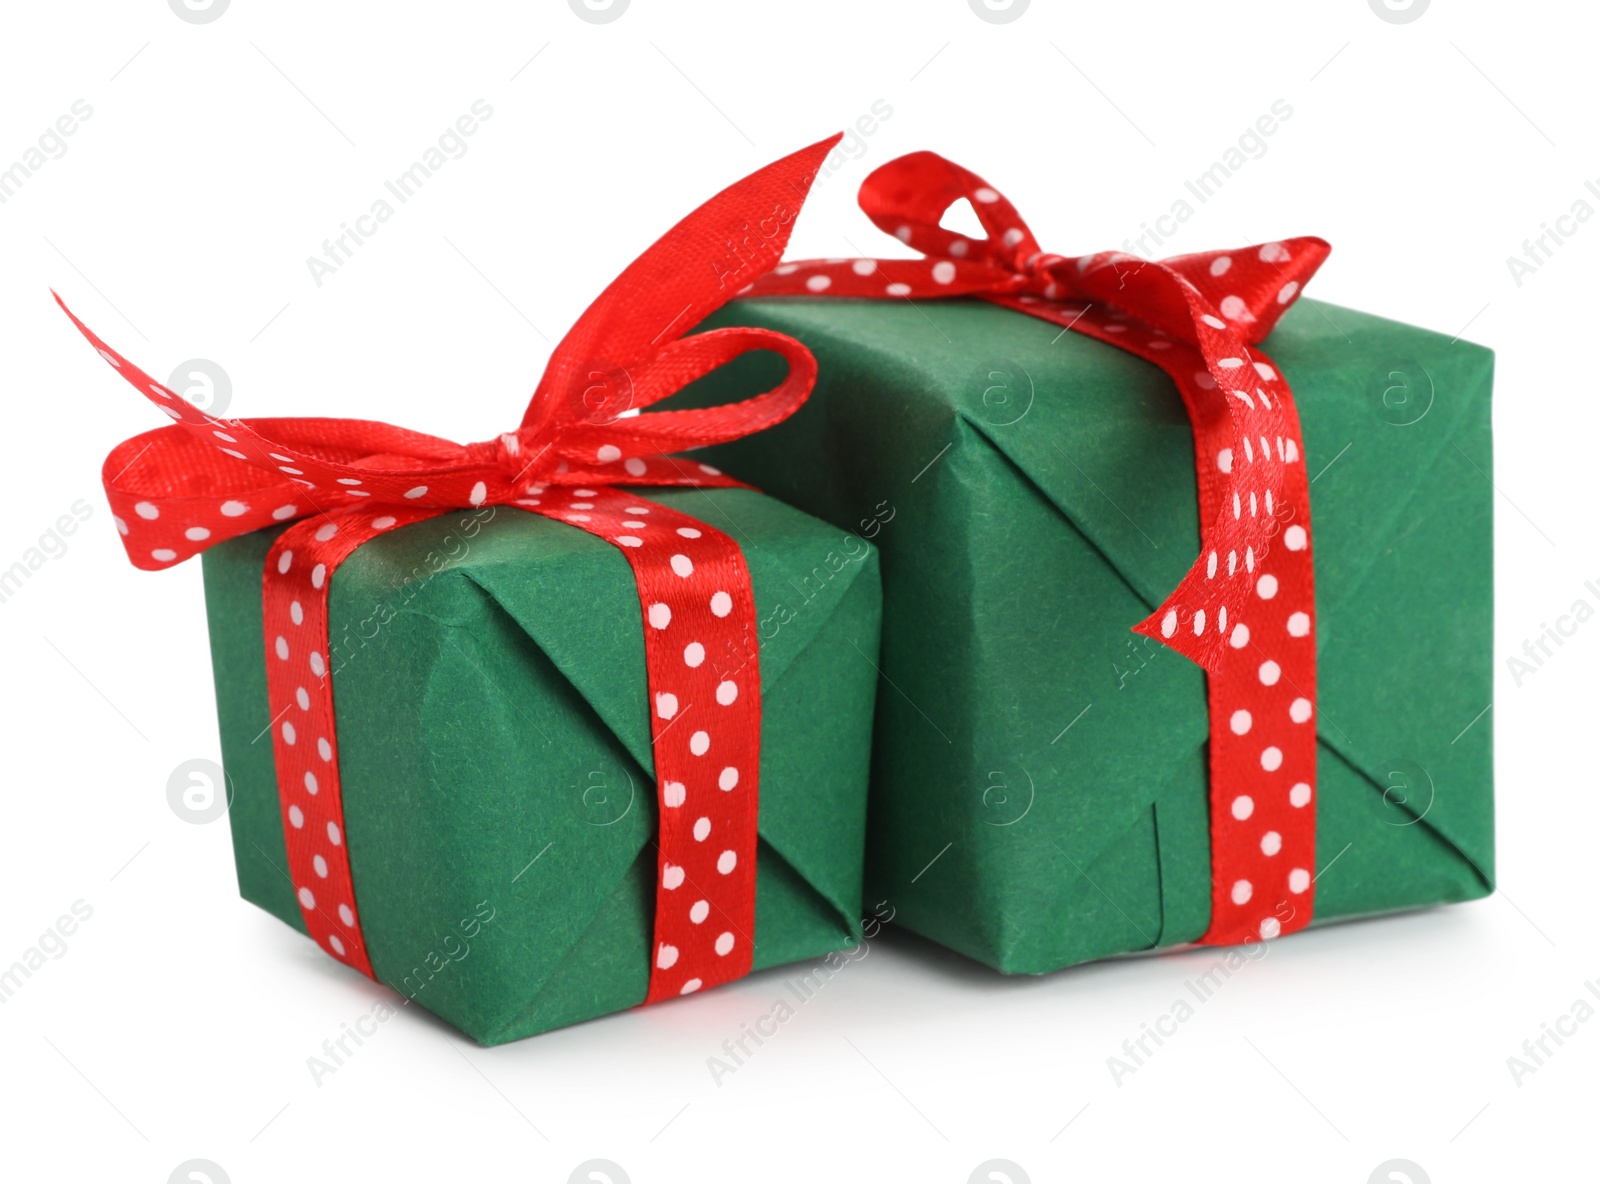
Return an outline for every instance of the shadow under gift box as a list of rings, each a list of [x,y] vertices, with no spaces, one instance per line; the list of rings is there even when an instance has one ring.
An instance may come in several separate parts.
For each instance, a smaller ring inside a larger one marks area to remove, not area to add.
[[[1126,352],[987,302],[765,298],[731,303],[704,326],[764,325],[801,339],[821,363],[816,392],[792,419],[758,436],[707,451],[706,458],[802,509],[871,538],[883,559],[884,639],[869,821],[867,885],[909,928],[1005,972],[1037,973],[1109,955],[1196,940],[1210,917],[1206,687],[1200,667],[1129,631],[1176,587],[1200,550],[1193,434],[1178,395],[1164,373]],[[1296,393],[1311,485],[1319,661],[1316,921],[1478,898],[1493,888],[1491,681],[1492,610],[1491,351],[1335,306],[1300,300],[1262,346]],[[754,357],[703,380],[667,407],[719,402],[771,375]],[[1290,609],[1263,604],[1259,620],[1281,630]]]
[[[364,937],[378,978],[486,1045],[499,1043],[637,1005],[647,994],[655,901],[657,811],[640,600],[627,560],[616,548],[578,529],[513,507],[451,513],[396,530],[364,545],[340,566],[331,584],[330,637],[345,829]],[[881,605],[877,555],[868,544],[753,491],[721,489],[637,493],[702,519],[740,541],[750,571],[758,614],[762,715],[754,969],[820,956],[859,938],[866,795]],[[262,622],[262,567],[277,529],[241,537],[205,552],[203,563],[224,760],[233,795],[230,814],[241,895],[297,929],[305,929],[289,873],[269,728]],[[736,669],[742,654],[707,658]]]

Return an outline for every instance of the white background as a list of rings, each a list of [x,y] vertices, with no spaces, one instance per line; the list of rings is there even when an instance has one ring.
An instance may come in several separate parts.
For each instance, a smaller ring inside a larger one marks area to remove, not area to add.
[[[1013,24],[985,23],[961,0],[810,0],[804,5],[638,0],[613,24],[581,21],[563,0],[440,5],[237,0],[212,24],[185,23],[161,0],[9,4],[0,43],[0,169],[81,99],[94,113],[0,208],[0,328],[6,392],[0,466],[0,569],[15,562],[80,498],[94,509],[85,527],[0,608],[7,785],[0,857],[0,965],[10,965],[77,899],[94,910],[66,947],[0,1006],[5,1178],[164,1182],[181,1161],[212,1159],[233,1182],[472,1178],[561,1182],[590,1158],[613,1160],[634,1181],[965,1180],[982,1161],[1012,1160],[1011,1178],[1366,1181],[1384,1160],[1413,1159],[1434,1183],[1576,1178],[1592,1152],[1600,1022],[1589,1022],[1518,1086],[1506,1063],[1600,978],[1593,871],[1600,816],[1594,777],[1600,624],[1586,624],[1541,671],[1515,686],[1505,660],[1597,582],[1592,272],[1600,261],[1600,221],[1587,223],[1519,287],[1505,261],[1596,184],[1592,17],[1578,7],[1440,1],[1411,24],[1382,21],[1364,1],[1034,5]],[[156,375],[198,355],[227,369],[234,415],[324,414],[382,419],[464,440],[512,426],[552,344],[602,285],[670,223],[729,181],[886,103],[893,114],[815,194],[794,238],[797,256],[884,250],[852,198],[866,172],[901,152],[932,147],[984,174],[1019,204],[1048,248],[1068,255],[1118,246],[1173,203],[1278,98],[1294,113],[1163,253],[1319,233],[1336,247],[1311,293],[1496,348],[1497,701],[1475,725],[1497,733],[1501,893],[1485,902],[1293,936],[1236,977],[1138,1072],[1115,1085],[1105,1060],[1168,1009],[1208,954],[1135,959],[1010,982],[906,935],[886,935],[718,1087],[706,1061],[777,998],[783,973],[486,1051],[409,1006],[318,1086],[306,1060],[387,995],[236,895],[227,825],[190,825],[167,806],[166,780],[181,761],[218,755],[198,564],[147,575],[128,567],[99,491],[99,464],[115,442],[163,422],[95,357],[48,298],[53,285],[99,332]],[[468,147],[320,288],[305,263],[479,98],[495,110]]]

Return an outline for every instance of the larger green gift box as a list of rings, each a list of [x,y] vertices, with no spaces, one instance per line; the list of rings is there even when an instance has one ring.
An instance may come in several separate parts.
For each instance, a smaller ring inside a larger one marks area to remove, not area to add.
[[[730,304],[705,326],[760,325],[798,337],[818,356],[822,377],[809,403],[780,427],[706,453],[731,473],[877,544],[883,567],[885,615],[868,844],[868,889],[912,929],[1005,972],[1041,972],[1103,956],[1194,941],[1206,931],[1210,910],[1206,694],[1201,669],[1129,631],[1176,587],[1200,549],[1192,431],[1177,393],[1159,369],[1113,347],[986,302],[764,298]],[[1319,687],[1316,922],[1485,896],[1493,887],[1491,677],[1491,353],[1483,348],[1339,307],[1301,300],[1261,345],[1295,390],[1312,493]],[[772,375],[759,357],[701,381],[674,405],[724,400]]]
[[[619,549],[574,527],[506,506],[414,523],[367,543],[341,565],[330,584],[330,648],[347,842],[365,941],[378,979],[489,1045],[633,1006],[645,997],[651,958],[657,819],[641,608],[633,574]],[[722,489],[638,493],[711,523],[741,542],[758,610],[762,716],[754,967],[825,955],[858,940],[868,764],[881,604],[877,558],[871,545],[750,490]],[[261,736],[270,727],[262,630],[262,569],[276,529],[243,536],[207,551],[203,562],[224,761],[232,795],[230,814],[241,895],[293,927],[305,929],[288,871],[272,748]]]

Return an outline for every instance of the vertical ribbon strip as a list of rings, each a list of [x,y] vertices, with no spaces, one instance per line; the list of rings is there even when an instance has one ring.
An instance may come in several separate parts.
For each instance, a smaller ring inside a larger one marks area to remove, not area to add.
[[[1189,657],[1208,671],[1209,750],[1213,910],[1203,943],[1229,944],[1273,937],[1305,926],[1312,918],[1315,847],[1316,657],[1309,493],[1299,421],[1287,382],[1255,344],[1264,338],[1329,252],[1326,242],[1311,237],[1153,262],[1114,252],[1072,258],[1044,253],[1012,204],[981,177],[933,153],[919,151],[874,170],[861,187],[860,205],[878,227],[924,255],[922,259],[841,259],[785,262],[751,285],[750,294],[892,299],[978,297],[1090,336],[1155,363],[1175,379],[1194,428],[1202,535],[1200,554],[1177,588],[1135,630]],[[973,238],[939,225],[947,208],[963,198],[970,203],[987,237]]]
[[[745,561],[735,541],[704,523],[616,486],[737,486],[714,468],[669,454],[750,434],[788,417],[809,397],[816,361],[798,341],[761,329],[732,329],[684,335],[778,261],[805,196],[836,136],[768,165],[713,197],[666,233],[601,294],[557,347],[518,429],[466,446],[381,423],[332,419],[218,419],[195,407],[119,354],[67,311],[100,356],[174,423],[123,442],[109,454],[102,473],[114,520],[135,567],[167,568],[232,537],[289,522],[270,550],[263,573],[263,625],[275,762],[291,879],[308,929],[323,950],[373,977],[345,832],[329,645],[329,591],[338,564],[376,535],[458,509],[505,504],[578,527],[615,546],[626,556],[639,592],[648,681],[640,707],[650,713],[659,812],[656,911],[647,1004],[747,975],[754,936],[761,709],[754,598]],[[736,404],[685,411],[640,413],[705,374],[751,349],[775,352],[789,364],[777,387]],[[745,665],[730,673],[709,658],[728,653],[747,654]]]
[[[760,666],[749,640],[755,636],[756,611],[748,568],[736,542],[726,534],[683,513],[615,489],[553,486],[519,504],[553,519],[576,525],[622,549],[634,571],[643,617],[659,819],[654,946],[647,1004],[746,976],[753,955],[761,706]],[[730,673],[713,656],[748,651],[748,662]]]
[[[611,487],[536,486],[516,506],[577,527],[616,546],[628,559],[638,588],[644,632],[659,816],[656,920],[648,1003],[745,976],[750,968],[753,939],[761,705],[757,660],[724,678],[708,658],[752,637],[756,619],[748,571],[738,545],[723,533],[675,510]],[[342,561],[379,534],[438,515],[437,510],[349,508],[331,515],[297,521],[280,535],[267,557],[263,576],[264,634],[271,724],[289,871],[308,931],[328,952],[375,979],[361,932],[344,824],[329,648],[329,594],[333,573]]]

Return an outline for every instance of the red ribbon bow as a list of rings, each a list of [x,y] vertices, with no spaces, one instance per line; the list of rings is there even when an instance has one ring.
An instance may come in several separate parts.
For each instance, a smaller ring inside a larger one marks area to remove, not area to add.
[[[1224,944],[1274,937],[1310,923],[1315,846],[1315,647],[1309,496],[1298,415],[1288,385],[1256,343],[1264,339],[1330,251],[1326,241],[1309,237],[1151,262],[1114,251],[1074,258],[1044,253],[1010,201],[974,173],[929,151],[900,157],[874,171],[861,186],[859,204],[878,227],[924,254],[921,260],[824,260],[784,263],[754,284],[753,294],[886,298],[979,297],[1116,345],[1162,367],[1178,385],[1194,428],[1202,534],[1202,552],[1177,588],[1135,631],[1176,649],[1208,670],[1213,908],[1205,943]],[[976,239],[940,226],[945,211],[961,198],[969,201],[987,237]]]
[[[468,507],[511,505],[580,527],[620,548],[632,565],[642,604],[660,821],[655,932],[648,1003],[748,974],[753,939],[761,696],[756,654],[736,673],[719,672],[706,654],[745,650],[756,625],[749,575],[738,545],[719,530],[615,486],[738,485],[713,468],[667,454],[757,432],[791,415],[809,395],[817,372],[813,355],[791,337],[754,327],[683,336],[781,258],[792,221],[836,135],[753,173],[708,201],[665,234],[606,289],[557,346],[519,427],[488,442],[463,445],[382,423],[318,418],[223,420],[206,414],[124,359],[61,305],[105,360],[176,423],[127,440],[109,453],[103,472],[106,492],[131,561],[146,570],[168,567],[228,538],[290,521],[267,557],[263,591],[269,704],[290,871],[310,934],[330,953],[376,979],[363,936],[344,835],[328,644],[328,588],[335,567],[363,543],[388,530]],[[736,356],[760,348],[785,357],[789,374],[777,387],[743,402],[702,410],[637,413]]]

